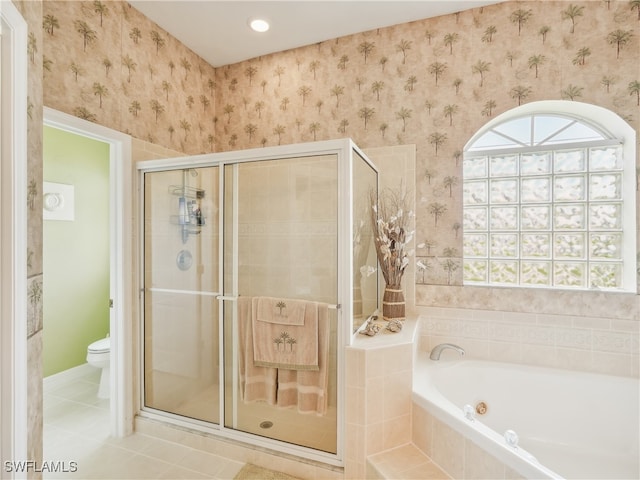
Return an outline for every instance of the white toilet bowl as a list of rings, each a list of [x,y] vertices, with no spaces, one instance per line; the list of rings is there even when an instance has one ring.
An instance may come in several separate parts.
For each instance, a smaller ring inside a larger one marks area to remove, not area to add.
[[[87,353],[87,362],[94,367],[102,369],[99,388],[98,391],[98,397],[104,399],[109,398],[110,368],[110,337],[106,337],[106,338],[95,341],[88,346]]]

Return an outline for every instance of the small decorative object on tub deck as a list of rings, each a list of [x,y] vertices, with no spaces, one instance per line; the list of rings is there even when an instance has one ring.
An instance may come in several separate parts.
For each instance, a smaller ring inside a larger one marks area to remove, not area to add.
[[[385,282],[385,288],[382,305],[383,319],[389,321],[405,319],[405,304],[404,293],[401,286],[402,277],[409,263],[409,259],[414,253],[409,247],[413,238],[413,229],[414,213],[410,208],[408,192],[401,187],[398,191],[392,190],[385,190],[378,196],[373,190],[370,195],[372,207],[371,212],[371,218],[377,257]]]
[[[361,334],[369,336],[374,336],[379,332],[380,328],[381,327],[374,322],[378,318],[375,316],[371,316],[367,321],[365,326],[360,332]]]
[[[401,321],[396,319],[397,320],[390,320],[387,325],[386,329],[392,332],[398,332],[403,329],[403,325]]]

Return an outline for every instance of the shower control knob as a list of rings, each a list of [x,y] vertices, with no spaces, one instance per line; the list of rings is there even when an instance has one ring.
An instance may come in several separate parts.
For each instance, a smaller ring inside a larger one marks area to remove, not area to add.
[[[506,442],[509,446],[514,447],[514,448],[518,446],[519,438],[516,432],[512,430],[506,430],[504,434],[504,438]]]

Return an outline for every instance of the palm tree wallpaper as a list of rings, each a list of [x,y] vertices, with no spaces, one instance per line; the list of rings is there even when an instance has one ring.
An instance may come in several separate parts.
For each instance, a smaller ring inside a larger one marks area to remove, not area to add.
[[[42,33],[44,44],[44,104],[186,154],[225,151],[351,136],[361,148],[409,144],[417,145],[417,243],[424,246],[416,252],[422,266],[415,280],[420,284],[460,285],[462,281],[461,254],[461,160],[464,145],[485,122],[505,111],[531,101],[559,99],[592,103],[613,110],[637,128],[640,122],[640,25],[638,0],[604,1],[512,1],[339,38],[214,69],[124,1],[44,1]]]
[[[545,1],[514,1],[344,37],[215,69],[125,2],[108,0],[68,1],[12,0],[28,24],[28,191],[28,230],[27,253],[28,297],[29,459],[42,459],[42,137],[43,105],[131,134],[136,138],[189,154],[247,148],[350,136],[363,148],[415,144],[417,148],[417,243],[422,245],[416,261],[416,284],[444,284],[442,296],[456,297],[447,286],[461,283],[461,160],[464,144],[489,119],[520,104],[537,100],[560,99],[592,103],[613,110],[640,131],[640,0]],[[637,328],[637,312],[614,305],[610,297],[594,294],[588,297],[560,296],[561,305],[587,304],[605,316],[633,320],[627,329]],[[519,298],[497,305],[495,309],[516,311]],[[492,291],[477,300],[478,308],[491,308]],[[417,303],[427,305],[425,295]]]
[[[215,122],[214,107],[215,69],[125,2],[95,0],[86,2],[66,1],[50,1],[44,3],[42,30],[44,37],[44,100],[46,105],[90,121],[98,123],[151,143],[159,144],[184,153],[193,154],[213,151]]]
[[[417,243],[424,246],[417,251],[419,264],[415,282],[427,284],[460,285],[462,281],[461,242],[462,202],[461,161],[464,144],[492,117],[526,102],[559,99],[592,103],[611,109],[639,129],[638,82],[640,75],[640,6],[638,1],[530,1],[510,2],[353,35],[216,69],[216,108],[224,113],[216,129],[216,151],[221,151],[351,136],[361,148],[416,143],[417,153]]]

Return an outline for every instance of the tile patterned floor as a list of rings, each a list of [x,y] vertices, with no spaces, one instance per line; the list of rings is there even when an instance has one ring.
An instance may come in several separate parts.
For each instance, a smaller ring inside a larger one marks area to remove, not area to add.
[[[59,471],[43,471],[43,479],[87,480],[94,479],[172,479],[176,480],[191,479],[232,479],[244,464],[171,442],[136,433],[128,437],[120,439],[109,437],[109,401],[97,399],[99,371],[91,368],[86,374],[70,381],[63,381],[45,385],[44,394],[44,469]]]

